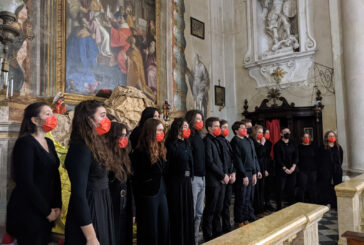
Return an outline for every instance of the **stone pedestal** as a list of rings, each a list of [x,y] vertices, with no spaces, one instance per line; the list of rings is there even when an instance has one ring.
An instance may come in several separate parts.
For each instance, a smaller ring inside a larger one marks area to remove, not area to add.
[[[10,192],[13,187],[10,176],[10,171],[11,155],[14,144],[17,138],[20,127],[20,122],[9,121],[10,114],[10,110],[8,106],[0,106],[0,226],[5,225],[6,211],[6,207],[8,200]]]
[[[339,245],[347,244],[346,239],[341,235],[347,231],[360,232],[364,232],[364,182],[364,174],[356,177],[335,187],[337,197],[338,209],[338,217],[339,239]]]
[[[364,171],[364,153],[363,149],[364,141],[363,137],[358,136],[358,131],[362,126],[362,122],[364,119],[364,110],[360,109],[364,107],[363,93],[364,95],[364,82],[363,84],[364,71],[363,67],[364,61],[364,37],[362,28],[364,25],[364,17],[363,13],[364,9],[364,1],[360,0],[346,0],[341,2],[342,30],[343,46],[344,76],[346,85],[347,113],[346,123],[348,144],[349,167],[354,170]]]

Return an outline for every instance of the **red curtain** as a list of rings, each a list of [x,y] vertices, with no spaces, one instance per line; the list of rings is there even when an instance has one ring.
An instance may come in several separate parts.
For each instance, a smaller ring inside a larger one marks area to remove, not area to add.
[[[274,144],[280,140],[281,139],[280,132],[280,121],[279,119],[275,119],[271,121],[272,122],[268,121],[266,123],[267,128],[270,132],[270,139],[272,143],[271,156],[273,158],[274,158],[274,154],[273,149]]]

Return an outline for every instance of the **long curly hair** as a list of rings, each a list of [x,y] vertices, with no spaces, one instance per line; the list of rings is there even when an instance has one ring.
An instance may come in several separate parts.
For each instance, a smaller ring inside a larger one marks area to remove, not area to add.
[[[157,128],[162,122],[158,120],[152,118],[148,118],[145,122],[140,136],[138,146],[136,147],[142,147],[148,150],[150,155],[151,163],[154,164],[160,159],[162,159],[166,162],[166,148],[164,144],[164,142],[157,142],[156,139],[156,132]]]
[[[123,149],[119,147],[118,142],[122,135],[122,131],[125,129],[127,133],[128,131],[127,127],[123,123],[113,122],[112,121],[110,131],[105,135],[108,146],[111,150],[113,154],[113,162],[112,164],[113,168],[113,172],[116,178],[122,182],[126,182],[129,175],[132,173],[131,168],[131,162],[129,156],[131,149],[130,143]]]
[[[165,143],[166,146],[177,141],[179,133],[181,132],[184,122],[186,122],[188,121],[183,118],[175,118],[171,126],[170,130],[169,130],[166,138]]]
[[[118,168],[115,169],[115,167],[112,150],[106,143],[106,139],[102,134],[101,136],[97,134],[94,123],[91,121],[94,115],[99,107],[103,107],[105,105],[103,103],[95,100],[87,100],[83,101],[76,106],[72,123],[72,130],[70,138],[70,142],[78,140],[82,140],[88,147],[91,151],[95,159],[98,163],[106,168],[106,170],[114,172],[114,171],[118,172]]]

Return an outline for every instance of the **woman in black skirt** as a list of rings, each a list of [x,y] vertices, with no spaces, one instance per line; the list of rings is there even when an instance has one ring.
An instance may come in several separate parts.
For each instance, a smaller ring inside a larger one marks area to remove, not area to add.
[[[332,130],[325,133],[324,139],[324,143],[319,152],[319,156],[318,183],[319,194],[318,198],[320,204],[330,204],[332,208],[337,208],[336,194],[333,186],[340,184],[342,180],[343,171],[342,173],[343,151],[341,147],[338,143],[336,134]]]
[[[158,120],[150,118],[145,122],[140,136],[138,145],[131,155],[133,171],[133,176],[132,180],[136,205],[137,239],[138,245],[161,245],[170,244],[169,229],[169,222],[168,207],[166,195],[166,188],[164,178],[166,166],[166,149],[164,143],[164,128],[162,123]]]
[[[110,129],[111,122],[106,115],[106,111],[102,103],[94,100],[90,100],[82,102],[76,106],[72,127],[69,150],[65,160],[65,165],[68,172],[71,184],[71,193],[66,223],[65,236],[65,245],[80,245],[84,244],[91,245],[115,245],[112,202],[109,190],[108,170],[114,172],[116,176],[120,176],[120,164],[119,159],[114,158],[111,150],[106,143],[105,135]]]
[[[14,147],[12,157],[12,162],[13,176],[16,186],[11,195],[7,208],[6,230],[12,236],[16,238],[19,245],[44,245],[48,244],[53,222],[59,217],[61,210],[61,191],[60,176],[58,171],[59,161],[53,142],[49,139],[45,137],[46,132],[53,130],[57,124],[57,118],[54,116],[50,107],[44,103],[38,102],[30,105],[25,109],[20,131],[19,136]]]
[[[131,173],[131,163],[129,157],[131,147],[128,141],[128,135],[126,126],[124,124],[116,122],[112,122],[110,131],[106,135],[107,141],[110,149],[112,149],[114,158],[119,160],[120,173],[117,175],[113,172],[109,172],[109,186],[113,204],[114,216],[115,238],[115,245],[121,245],[132,244],[133,207],[132,202],[132,194],[129,176]]]
[[[193,176],[193,159],[191,147],[188,141],[191,132],[187,121],[182,118],[176,118],[172,124],[166,140],[167,154],[167,160],[168,164],[166,176],[167,192],[167,197],[169,210],[171,233],[171,244],[189,245],[195,243],[194,230],[194,217],[193,200],[191,180]]]

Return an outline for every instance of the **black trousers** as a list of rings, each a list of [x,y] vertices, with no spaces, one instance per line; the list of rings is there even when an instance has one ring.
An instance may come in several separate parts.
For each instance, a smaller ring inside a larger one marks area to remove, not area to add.
[[[279,211],[282,207],[282,202],[283,196],[285,193],[287,197],[287,201],[290,205],[294,204],[295,200],[296,177],[296,172],[293,172],[293,173],[289,175],[284,172],[278,174],[277,179],[277,208]]]
[[[42,230],[32,231],[27,231],[17,238],[17,244],[20,245],[30,245],[28,244],[37,245],[48,245],[48,244],[50,240],[51,227],[50,225],[48,226],[44,226],[44,229]]]
[[[265,210],[265,195],[266,177],[264,176],[264,172],[262,173],[263,177],[262,178],[257,180],[257,183],[255,187],[254,188],[255,192],[254,199],[254,209],[256,214],[259,214],[264,212]]]
[[[216,186],[206,186],[205,195],[205,207],[203,213],[202,227],[204,240],[208,241],[222,234],[221,217],[221,213],[222,211],[225,194],[226,185],[220,184]]]
[[[234,215],[234,222],[237,224],[243,223],[244,221],[248,221],[252,219],[255,219],[254,212],[253,203],[252,205],[253,200],[254,194],[253,195],[254,188],[252,184],[252,175],[250,172],[247,177],[249,178],[249,185],[247,186],[246,187],[243,183],[243,179],[238,177],[234,185],[235,193]]]
[[[230,214],[230,206],[232,194],[232,184],[227,184],[226,187],[224,200],[223,205],[222,214],[221,212],[222,220],[222,232],[225,233],[231,231]]]
[[[136,196],[137,234],[137,245],[166,245],[170,244],[169,217],[167,200],[166,196],[165,187],[164,181],[162,181],[159,193],[153,196]]]
[[[315,171],[300,171],[298,175],[298,186],[297,201],[301,202],[305,202],[306,192],[307,192],[308,201],[311,203],[317,203],[317,172]]]

